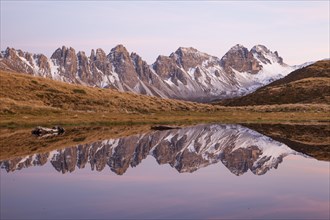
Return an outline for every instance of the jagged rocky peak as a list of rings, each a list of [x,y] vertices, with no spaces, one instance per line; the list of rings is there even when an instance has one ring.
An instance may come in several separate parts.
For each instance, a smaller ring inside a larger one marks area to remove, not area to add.
[[[94,61],[96,58],[94,49],[91,50],[90,59],[92,61]]]
[[[251,51],[253,52],[256,51],[254,52],[265,53],[269,53],[270,51],[266,46],[262,45],[256,45],[252,47]]]
[[[151,71],[150,67],[146,61],[142,59],[142,57],[137,54],[138,53],[132,52],[130,55],[131,61],[132,61],[134,66],[135,66],[137,73],[141,72],[142,71],[147,72],[151,72]]]
[[[51,59],[65,59],[65,58],[67,55],[69,50],[70,50],[73,51],[71,50],[75,51],[74,49],[70,47],[70,48],[65,47],[67,46],[62,46],[55,50],[56,51],[52,54]],[[75,55],[75,52],[74,53]]]
[[[238,44],[233,47],[223,56],[221,60],[221,64],[227,73],[233,73],[233,69],[239,72],[246,72],[250,73],[255,74],[262,70],[262,66],[259,63],[254,57],[252,52],[251,52],[245,47],[242,45]]]
[[[258,59],[263,63],[266,64],[279,63],[280,65],[284,65],[283,60],[283,58],[279,56],[277,51],[273,52],[269,50],[266,46],[262,45],[255,45],[251,50],[251,51],[255,56]]]
[[[155,71],[159,77],[160,76],[163,80],[169,80],[177,86],[179,85],[179,80],[182,84],[187,85],[186,75],[184,71],[183,70],[183,65],[179,64],[182,63],[181,59],[175,58],[174,55],[169,57],[167,56],[158,56],[157,60],[156,61],[152,66]]]
[[[168,56],[158,56],[157,60],[152,66],[155,71],[162,79],[172,83],[177,86],[179,86],[180,82],[184,85],[187,85],[189,80],[188,77],[187,72],[200,66],[207,65],[208,61],[213,61],[218,59],[209,55],[205,53],[201,52],[194,48],[190,47],[186,48],[187,47],[179,47],[176,51],[172,53]]]
[[[120,52],[128,53],[128,51],[122,44],[118,44],[118,45],[114,47],[111,51],[115,51]]]
[[[84,51],[78,51],[77,56],[82,56],[87,57]]]
[[[7,47],[6,50],[2,51],[1,50],[0,58],[3,59],[10,59],[11,58],[10,55],[14,49],[9,47]]]
[[[222,58],[222,60],[224,60],[232,58],[233,55],[234,57],[234,55],[240,58],[241,59],[247,59],[249,54],[249,50],[247,48],[240,44],[236,44],[235,46],[231,47],[228,51]]]
[[[203,55],[205,54],[192,47],[179,47],[175,52],[170,55],[170,57],[174,55],[175,54],[181,57],[186,56],[192,55],[196,56]]]
[[[154,79],[154,75],[151,72],[149,65],[137,54],[133,52],[134,53],[131,53],[130,57],[133,62],[133,64],[135,67],[135,69],[140,79],[141,79],[146,82],[147,82]]]
[[[89,65],[89,59],[86,55],[85,52],[81,51],[80,50],[77,54],[78,64],[78,66],[82,66],[80,65],[84,66]]]
[[[238,44],[234,45],[233,47],[231,47],[229,51],[244,51],[248,52],[248,50],[244,45],[240,44]]]
[[[171,61],[173,61],[170,57],[162,55],[159,55],[156,60],[155,62],[152,66],[156,73],[163,79],[168,79],[171,75],[170,71],[176,68],[176,65]]]
[[[6,50],[1,53],[2,54],[1,65],[0,64],[1,69],[8,70],[13,70],[19,72],[31,74],[34,74],[34,68],[36,64],[33,56],[31,53],[20,51],[22,50],[17,50],[13,48],[7,47]]]
[[[100,48],[98,48],[98,50],[97,48],[95,52],[93,48],[91,51],[90,60],[93,62],[97,61],[102,62],[103,62],[107,60],[107,56],[105,52]]]
[[[17,49],[19,50],[17,50],[13,48],[7,47],[5,51],[3,53],[3,58],[5,58],[15,60],[19,59],[20,60],[19,56],[20,57],[26,59],[27,61],[31,61],[32,63],[32,54],[27,52],[22,52],[24,51]]]
[[[33,56],[33,57],[36,62],[37,67],[39,70],[39,72],[35,74],[37,74],[41,76],[45,76],[51,78],[51,68],[48,59],[45,55],[41,54],[37,54]]]
[[[211,57],[212,56],[208,54],[200,51],[195,48],[191,47],[180,47],[173,53],[171,54],[175,54],[181,57],[186,56],[202,57],[207,58]]]
[[[120,44],[118,45],[112,49],[111,50],[109,55],[108,56],[110,59],[114,61],[119,63],[122,62],[130,60],[129,52],[128,51],[123,45]]]
[[[71,47],[68,48],[64,46],[61,47],[63,48],[59,48],[52,54],[51,58],[55,65],[59,67],[60,73],[62,75],[69,81],[72,82],[77,82],[76,77],[78,62],[77,56],[75,50]]]
[[[119,78],[124,85],[125,83],[124,89],[128,91],[129,91],[136,86],[139,81],[138,76],[135,70],[135,67],[129,53],[126,48],[122,45],[120,44],[113,48],[107,56],[109,60],[114,68],[113,70],[117,73]]]
[[[16,50],[13,48],[7,47],[6,50],[1,53],[3,58],[12,58],[16,56]]]
[[[103,73],[105,75],[110,75],[111,71],[112,71],[112,67],[108,58],[107,57],[106,53],[100,48],[99,48],[95,50],[93,49],[92,48],[91,53],[90,57],[89,57],[92,70],[93,73],[99,73],[96,75],[100,75],[100,73]]]
[[[55,61],[56,65],[62,66],[66,66],[67,64],[71,64],[71,62],[75,60],[76,56],[75,50],[71,47],[67,48],[66,46],[62,46],[62,48],[59,48],[52,54],[51,59]]]
[[[142,71],[147,71],[148,68],[149,70],[149,66],[142,58],[142,57],[137,54],[133,52],[130,55],[130,57],[136,70],[138,73]]]
[[[143,62],[144,64],[143,58],[142,60],[142,56],[141,58],[137,53],[133,52],[130,54],[130,57],[132,60],[134,64],[135,65],[139,65],[137,66],[142,65]]]
[[[2,59],[0,64],[0,68],[6,70],[13,70],[17,72],[19,72],[51,78],[51,76],[50,71],[51,73],[50,65],[46,56],[42,54],[34,54],[20,50],[15,50],[17,49],[7,47],[7,49],[6,50],[1,52]]]
[[[156,60],[154,64],[152,65],[157,64],[161,64],[163,62],[167,62],[171,61],[171,58],[167,57],[169,56],[159,55]]]
[[[196,49],[192,47],[179,47],[176,51],[169,56],[171,58],[175,61],[177,65],[187,71],[191,68],[195,68],[200,65],[200,66],[203,65],[203,61],[204,62],[211,59],[213,57],[205,53],[201,52]]]
[[[93,79],[93,75],[90,71],[90,64],[89,59],[83,51],[79,51],[77,54],[78,64],[78,74],[79,78],[85,82],[91,83],[91,82],[96,79]]]

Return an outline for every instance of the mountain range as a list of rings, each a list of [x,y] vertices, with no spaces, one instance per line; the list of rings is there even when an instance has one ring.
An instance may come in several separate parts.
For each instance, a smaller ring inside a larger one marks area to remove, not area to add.
[[[92,50],[89,56],[80,50],[77,54],[74,48],[62,46],[55,51],[49,58],[42,54],[34,54],[14,49],[9,47],[0,53],[0,70],[11,71],[49,78],[56,80],[95,87],[112,88],[122,91],[161,97],[203,102],[245,95],[254,91],[258,88],[268,84],[307,64],[303,64],[299,66],[290,66],[284,63],[277,51],[273,52],[262,45],[256,45],[249,50],[244,46],[237,44],[231,48],[221,59],[199,51],[191,47],[187,48],[181,47],[168,56],[159,56],[153,64],[149,65],[137,53],[129,53],[123,45],[118,45],[107,54],[101,49]]]
[[[114,172],[119,175],[124,174],[129,167],[135,167],[143,161],[149,155],[154,157],[158,164],[168,164],[179,172],[193,172],[199,169],[221,161],[232,173],[239,176],[245,173],[249,170],[256,175],[263,175],[272,168],[276,168],[282,161],[285,156],[292,155],[305,155],[292,150],[288,146],[250,129],[240,125],[210,124],[208,125],[200,125],[178,129],[161,131],[157,131],[115,139],[104,140],[88,144],[81,144],[73,147],[57,150],[47,153],[41,153],[23,157],[8,160],[0,161],[1,168],[5,169],[10,172],[33,166],[39,166],[50,162],[55,169],[59,172],[65,173],[75,171],[76,167],[80,169],[84,168],[88,163],[92,170],[102,171],[107,165]]]

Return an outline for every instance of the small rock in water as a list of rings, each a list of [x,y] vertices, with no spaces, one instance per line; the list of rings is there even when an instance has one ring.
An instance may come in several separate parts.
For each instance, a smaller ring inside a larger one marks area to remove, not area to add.
[[[59,135],[64,133],[65,131],[66,130],[62,127],[58,126],[54,126],[53,128],[48,128],[39,126],[34,129],[33,129],[31,133],[36,136],[42,137],[46,137]]]
[[[175,126],[171,126],[161,125],[157,125],[155,126],[151,126],[151,129],[154,130],[164,130],[177,129],[181,129],[181,127]]]

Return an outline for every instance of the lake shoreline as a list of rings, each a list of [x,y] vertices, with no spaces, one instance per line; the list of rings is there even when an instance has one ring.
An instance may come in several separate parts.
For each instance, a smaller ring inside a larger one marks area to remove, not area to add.
[[[25,128],[1,128],[0,141],[0,160],[37,153],[43,153],[51,150],[60,149],[71,146],[87,144],[108,139],[113,139],[156,132],[155,130],[152,130],[152,124],[142,124],[138,125],[97,126],[65,126],[65,133],[60,135],[48,137],[37,137],[31,134],[32,129],[27,127]],[[289,145],[293,145],[296,150],[304,151],[307,155],[312,155],[322,160],[330,160],[330,156],[328,152],[330,148],[328,141],[328,137],[330,133],[329,127],[327,123],[315,123],[313,124],[304,122],[294,123],[290,122],[282,123],[271,123],[199,123],[193,124],[175,123],[180,126],[177,130],[183,128],[192,127],[205,124],[220,124],[224,125],[239,124],[245,127],[255,130],[260,133],[279,141]],[[315,153],[315,150],[321,151]]]

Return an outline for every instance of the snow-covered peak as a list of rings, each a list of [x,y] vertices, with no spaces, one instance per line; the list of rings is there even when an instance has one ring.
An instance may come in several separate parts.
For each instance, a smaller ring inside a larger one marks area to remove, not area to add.
[[[128,53],[128,50],[121,44],[118,45],[111,49],[111,52],[117,52],[124,53]]]
[[[129,54],[128,50],[122,45],[120,44],[118,45],[112,49],[111,50],[107,57],[112,60],[117,60],[118,63],[119,60],[124,61],[129,59]]]
[[[277,51],[273,52],[271,51],[266,47],[262,45],[257,45],[253,47],[250,52],[252,53],[255,59],[256,59],[263,64],[278,64],[286,66],[287,65],[283,63],[283,61],[282,57],[280,57]]]
[[[245,60],[248,58],[248,54],[249,52],[247,48],[240,44],[236,44],[236,45],[230,48],[225,55],[221,58],[222,64],[223,66],[227,65],[225,64],[229,59],[231,64],[229,65],[235,64],[231,62],[233,61],[236,65],[237,61],[240,61]]]
[[[251,51],[261,52],[262,53],[266,53],[270,52],[268,48],[266,46],[262,45],[254,45],[256,46],[252,47]]]
[[[292,66],[296,69],[300,69],[307,66],[311,65],[317,62],[318,61],[308,61],[310,62],[301,63],[303,64]],[[328,59],[323,59],[326,60],[330,60]]]
[[[240,44],[236,44],[236,45],[230,48],[230,51],[241,50],[245,48],[246,48],[246,47]]]
[[[176,51],[176,53],[182,53],[180,52],[187,53],[193,53],[200,52],[198,50],[192,47],[179,47]]]
[[[174,52],[177,54],[207,54],[202,52],[201,52],[196,49],[192,47],[180,47]]]
[[[179,47],[176,51],[169,56],[175,59],[181,59],[185,57],[186,57],[189,59],[205,59],[205,60],[210,58],[212,56],[200,51],[192,47]]]

